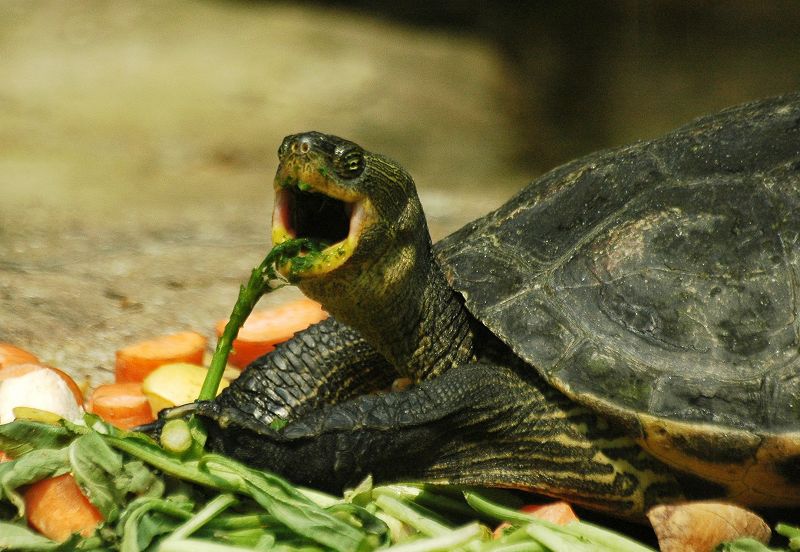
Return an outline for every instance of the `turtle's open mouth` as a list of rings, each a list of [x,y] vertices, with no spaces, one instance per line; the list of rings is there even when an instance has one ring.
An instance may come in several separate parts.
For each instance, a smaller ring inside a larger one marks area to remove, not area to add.
[[[349,235],[351,215],[354,209],[354,203],[340,200],[314,191],[304,191],[298,188],[290,188],[281,191],[282,199],[285,199],[284,209],[281,214],[284,228],[296,238],[309,238],[327,244],[332,244],[343,240]]]
[[[353,253],[365,226],[371,218],[371,205],[367,199],[331,185],[326,178],[317,179],[312,183],[301,179],[285,177],[276,181],[276,191],[272,230],[273,244],[277,245],[289,239],[306,238],[319,243],[321,248],[318,256],[300,273],[294,272],[294,276],[307,277],[321,275],[341,266]]]

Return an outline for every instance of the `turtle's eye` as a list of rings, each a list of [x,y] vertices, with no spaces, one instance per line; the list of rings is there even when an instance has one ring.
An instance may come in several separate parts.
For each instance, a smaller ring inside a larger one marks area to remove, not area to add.
[[[357,146],[351,146],[341,150],[337,148],[334,160],[334,170],[339,177],[349,179],[355,178],[361,174],[365,167],[365,161],[363,151]]]

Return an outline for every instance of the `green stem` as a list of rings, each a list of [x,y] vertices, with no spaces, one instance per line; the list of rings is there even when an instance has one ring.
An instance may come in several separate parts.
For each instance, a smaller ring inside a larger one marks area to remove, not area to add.
[[[241,286],[238,297],[226,326],[217,343],[210,367],[197,400],[211,400],[215,397],[224,372],[233,342],[237,336],[240,328],[244,323],[261,296],[272,289],[264,279],[265,263],[262,263],[259,267],[253,270],[246,286]]]
[[[393,517],[405,523],[420,532],[428,536],[439,536],[447,534],[452,530],[450,528],[418,513],[415,509],[402,501],[385,494],[377,497],[375,500],[376,505],[382,510]]]
[[[288,281],[278,275],[276,267],[289,263],[291,267],[304,253],[320,251],[321,247],[319,243],[309,239],[300,238],[286,241],[273,247],[258,267],[253,270],[246,285],[241,287],[228,322],[217,343],[210,367],[197,400],[212,400],[215,396],[221,380],[233,342],[242,326],[260,298],[265,294],[287,285]]]
[[[205,528],[212,529],[221,529],[226,530],[247,529],[269,527],[276,525],[275,517],[267,514],[255,514],[226,515],[217,517],[209,521]]]
[[[426,488],[410,485],[401,485],[387,485],[375,487],[372,492],[372,498],[383,495],[387,495],[400,500],[407,500],[441,514],[451,514],[472,519],[475,518],[476,511],[463,502],[463,496],[460,496],[461,500],[456,500],[445,495],[430,491]],[[488,515],[483,517],[488,519]]]
[[[243,492],[243,488],[239,477],[233,476],[225,478],[220,474],[212,475],[197,468],[197,462],[182,462],[170,457],[159,448],[144,445],[131,440],[108,436],[104,436],[105,440],[113,447],[123,451],[164,472],[175,477],[215,489],[234,492]]]
[[[159,552],[251,552],[252,548],[213,543],[206,540],[194,539],[179,539],[173,540],[167,539],[159,545]]]
[[[478,511],[482,512],[499,520],[511,522],[515,524],[524,523],[528,525],[524,528],[530,535],[538,540],[541,535],[551,535],[548,531],[581,540],[591,542],[594,547],[619,552],[654,552],[653,549],[617,533],[598,527],[586,522],[575,521],[563,526],[520,512],[495,504],[474,492],[464,492],[467,503]],[[542,541],[544,545],[549,546],[546,542]]]
[[[210,501],[207,505],[174,531],[167,539],[182,539],[188,537],[220,513],[233,504],[238,501],[232,494],[222,494]]]
[[[476,539],[480,539],[484,531],[477,522],[453,530],[449,530],[445,533],[431,538],[422,539],[389,547],[386,552],[448,552],[463,546]]]

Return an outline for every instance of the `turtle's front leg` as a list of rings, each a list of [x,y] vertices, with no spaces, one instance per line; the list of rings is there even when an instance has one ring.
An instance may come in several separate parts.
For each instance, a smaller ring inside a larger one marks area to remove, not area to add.
[[[641,452],[634,442],[605,425],[593,412],[572,403],[544,383],[527,366],[519,370],[501,366],[477,363],[455,368],[402,392],[365,396],[315,410],[277,430],[252,419],[235,420],[217,416],[218,424],[209,428],[209,446],[257,467],[276,471],[298,483],[336,492],[371,473],[378,482],[405,480],[527,488],[626,516],[642,515],[646,506],[666,496],[680,494],[670,470]]]
[[[222,420],[251,420],[256,423],[268,424],[277,419],[292,420],[324,404],[334,404],[377,389],[388,387],[397,374],[384,358],[362,339],[356,331],[338,322],[332,317],[296,334],[291,340],[277,346],[274,351],[257,359],[213,401],[198,404],[200,412],[207,417]]]

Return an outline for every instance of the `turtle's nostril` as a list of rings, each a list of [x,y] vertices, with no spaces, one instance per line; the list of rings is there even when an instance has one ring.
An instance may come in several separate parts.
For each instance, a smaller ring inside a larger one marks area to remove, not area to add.
[[[304,157],[317,155],[332,156],[336,149],[338,142],[329,137],[316,132],[307,132],[299,134],[295,134],[285,137],[278,151],[280,160],[286,160],[290,157]],[[342,139],[335,139],[340,142]]]
[[[290,146],[290,150],[292,154],[304,154],[308,153],[311,148],[310,139],[306,137],[302,137],[292,141]]]

